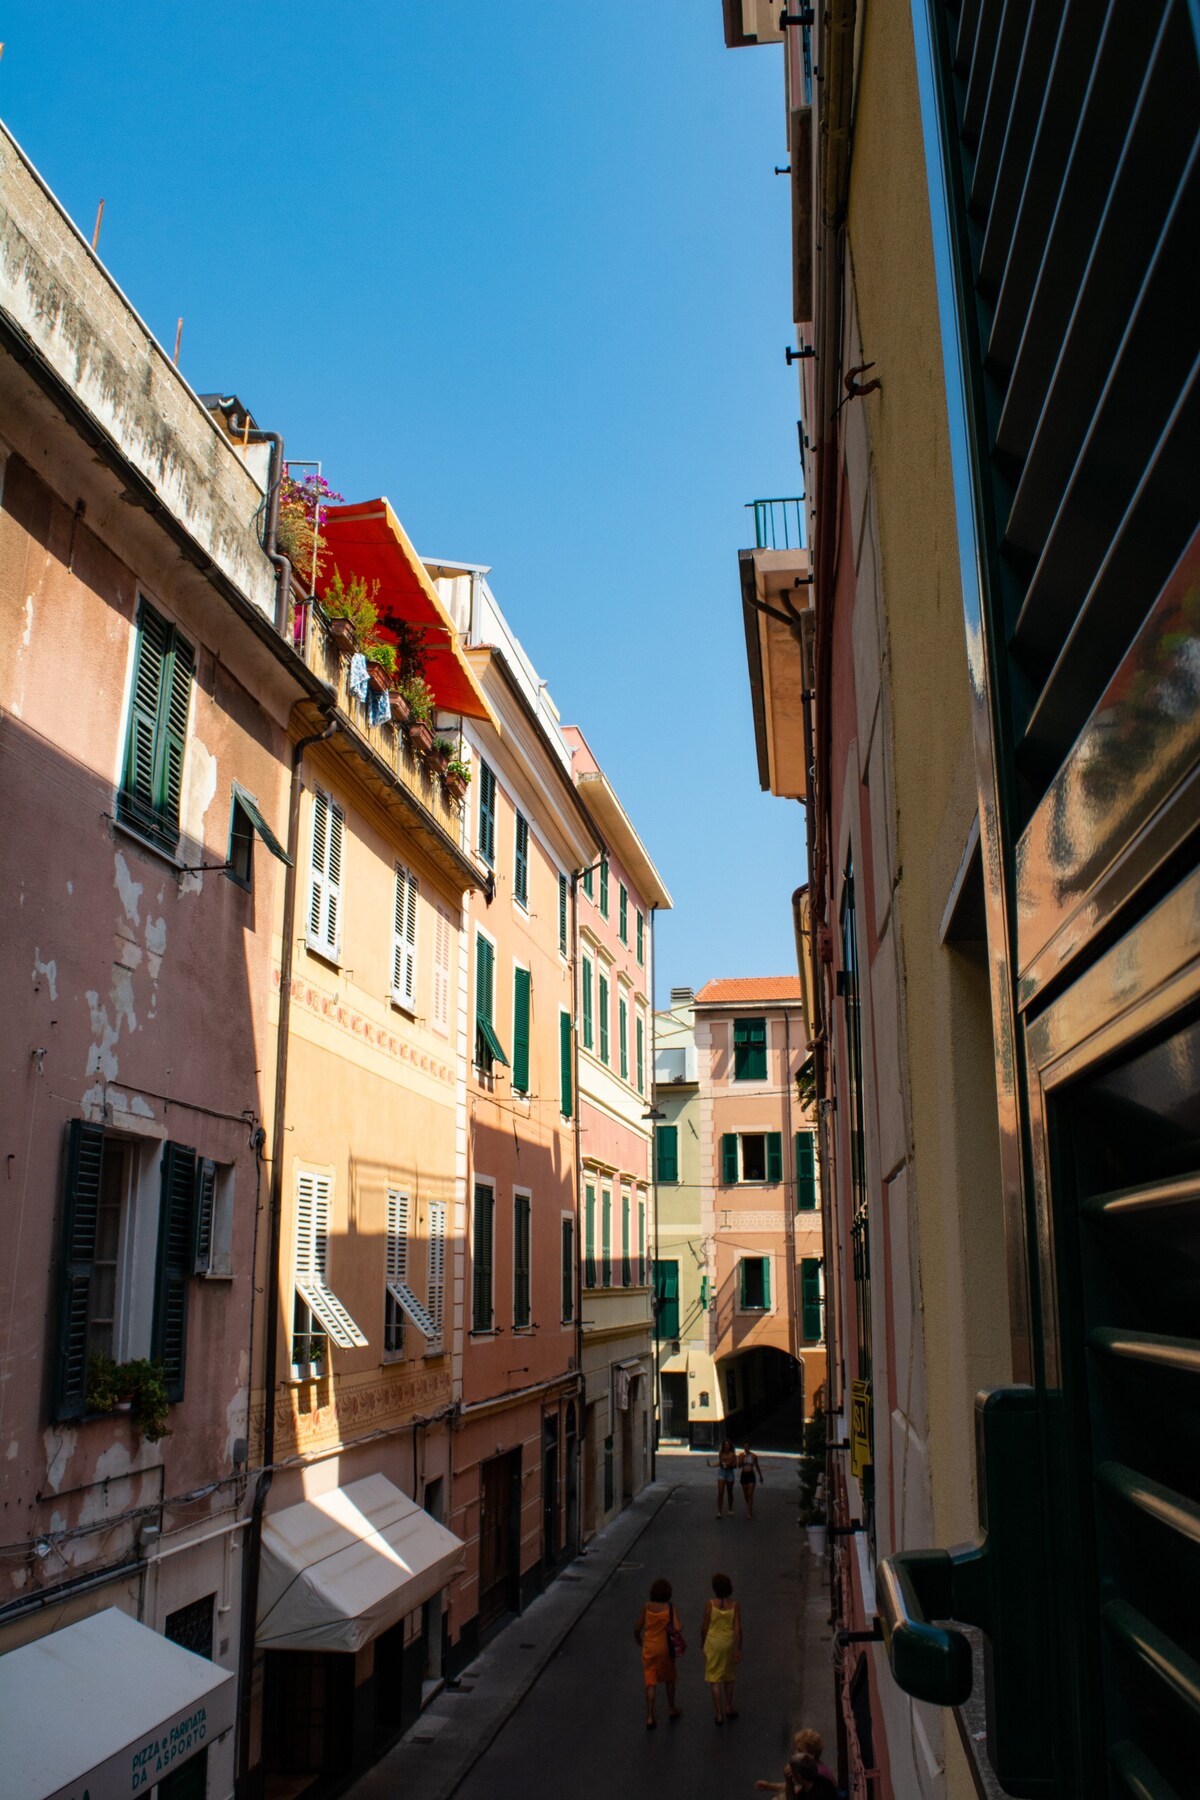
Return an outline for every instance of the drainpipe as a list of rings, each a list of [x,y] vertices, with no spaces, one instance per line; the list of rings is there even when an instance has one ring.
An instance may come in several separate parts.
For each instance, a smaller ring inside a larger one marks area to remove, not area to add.
[[[250,1705],[255,1646],[263,1518],[272,1479],[275,1448],[274,1418],[278,1360],[279,1265],[284,1168],[284,1144],[290,1016],[290,989],[294,952],[301,783],[300,770],[306,748],[330,738],[339,728],[336,717],[330,718],[324,730],[301,738],[293,748],[289,806],[287,849],[291,862],[286,871],[282,928],[280,990],[274,1106],[272,1130],[268,1244],[265,1277],[264,1418],[261,1469],[255,1493],[247,1539],[239,1704],[240,1724],[238,1790],[242,1795],[248,1792],[251,1752]]]
[[[264,552],[275,568],[277,579],[275,626],[281,636],[287,637],[291,589],[292,569],[289,559],[277,551],[276,544],[281,491],[284,468],[284,440],[280,433],[254,430],[247,434],[247,441],[270,444],[270,459],[268,476],[267,509],[262,541]]]

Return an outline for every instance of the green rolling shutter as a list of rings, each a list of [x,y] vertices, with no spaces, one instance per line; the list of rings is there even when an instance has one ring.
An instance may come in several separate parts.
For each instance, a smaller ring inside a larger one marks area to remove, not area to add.
[[[600,868],[600,890],[599,909],[602,917],[607,919],[609,915],[609,866],[606,858],[601,861]]]
[[[573,1112],[572,1028],[570,1015],[564,1011],[560,1013],[560,1109],[562,1117],[570,1119]]]
[[[796,1182],[796,1210],[815,1210],[817,1201],[815,1166],[815,1138],[813,1132],[806,1131],[795,1134]]]
[[[822,1339],[821,1258],[802,1258],[801,1263],[801,1335],[805,1341],[814,1342]]]
[[[619,938],[622,943],[628,944],[628,892],[623,882],[619,887]]]
[[[528,970],[519,967],[514,970],[514,1005],[512,1083],[514,1091],[527,1094],[530,1084],[530,1006],[531,976]]]
[[[639,910],[636,916],[636,951],[638,963],[644,964],[644,914]]]
[[[101,1128],[77,1119],[68,1125],[64,1195],[60,1305],[56,1376],[56,1417],[63,1419],[84,1416],[88,1369],[88,1330],[100,1203],[104,1137]]]
[[[163,1154],[158,1246],[151,1348],[151,1358],[162,1366],[168,1399],[174,1403],[184,1398],[188,1283],[195,1261],[194,1204],[196,1185],[196,1154],[193,1148],[167,1142]]]
[[[678,1128],[673,1125],[660,1125],[655,1128],[656,1160],[656,1174],[658,1182],[673,1183],[678,1182]]]
[[[783,1182],[782,1133],[767,1133],[767,1181],[772,1182]]]
[[[722,1136],[722,1185],[736,1185],[738,1181],[738,1139],[736,1134],[728,1133]]]

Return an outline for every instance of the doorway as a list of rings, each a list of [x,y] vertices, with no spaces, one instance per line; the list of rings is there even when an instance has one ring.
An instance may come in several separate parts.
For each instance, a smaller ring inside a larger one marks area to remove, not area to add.
[[[687,1441],[688,1433],[688,1379],[686,1373],[664,1373],[661,1378],[662,1435],[666,1439]]]
[[[579,1490],[577,1415],[575,1404],[573,1400],[567,1406],[564,1443],[566,1492],[566,1528],[565,1547],[570,1554],[577,1554],[579,1547]]]
[[[640,1484],[637,1479],[637,1463],[638,1437],[635,1431],[640,1385],[640,1378],[635,1376],[629,1381],[626,1406],[621,1415],[622,1502],[625,1506],[632,1500]]]
[[[560,1513],[559,1442],[559,1420],[557,1411],[544,1413],[543,1421],[542,1492],[543,1518],[543,1559],[547,1572],[557,1564],[561,1549],[559,1533]]]
[[[519,1524],[521,1452],[517,1449],[496,1456],[483,1463],[481,1470],[480,1571],[479,1623],[482,1631],[506,1612],[517,1608],[519,1596]]]

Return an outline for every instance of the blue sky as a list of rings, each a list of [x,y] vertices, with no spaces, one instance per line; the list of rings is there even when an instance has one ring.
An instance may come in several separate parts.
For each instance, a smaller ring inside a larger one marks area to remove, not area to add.
[[[352,500],[386,492],[421,553],[492,565],[491,585],[568,722],[581,725],[672,891],[677,910],[659,923],[657,993],[717,976],[795,972],[789,894],[804,876],[802,809],[758,791],[736,570],[752,497],[798,492],[797,386],[782,357],[791,330],[787,192],[780,50],[725,51],[719,0],[604,0],[600,5],[463,5],[460,0],[359,0],[343,7],[122,0],[120,7],[10,0],[4,11],[0,115],[89,238],[100,196],[107,201],[99,250],[126,294],[169,350],[183,314],[181,369],[197,390],[236,391],[296,457],[320,457],[330,481]]]

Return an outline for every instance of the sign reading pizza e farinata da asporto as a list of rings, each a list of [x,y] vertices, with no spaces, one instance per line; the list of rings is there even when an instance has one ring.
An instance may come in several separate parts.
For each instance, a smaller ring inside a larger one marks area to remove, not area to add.
[[[207,1711],[201,1704],[188,1716],[173,1723],[165,1734],[148,1740],[132,1754],[130,1793],[153,1786],[178,1761],[194,1753],[204,1744],[207,1736]]]

